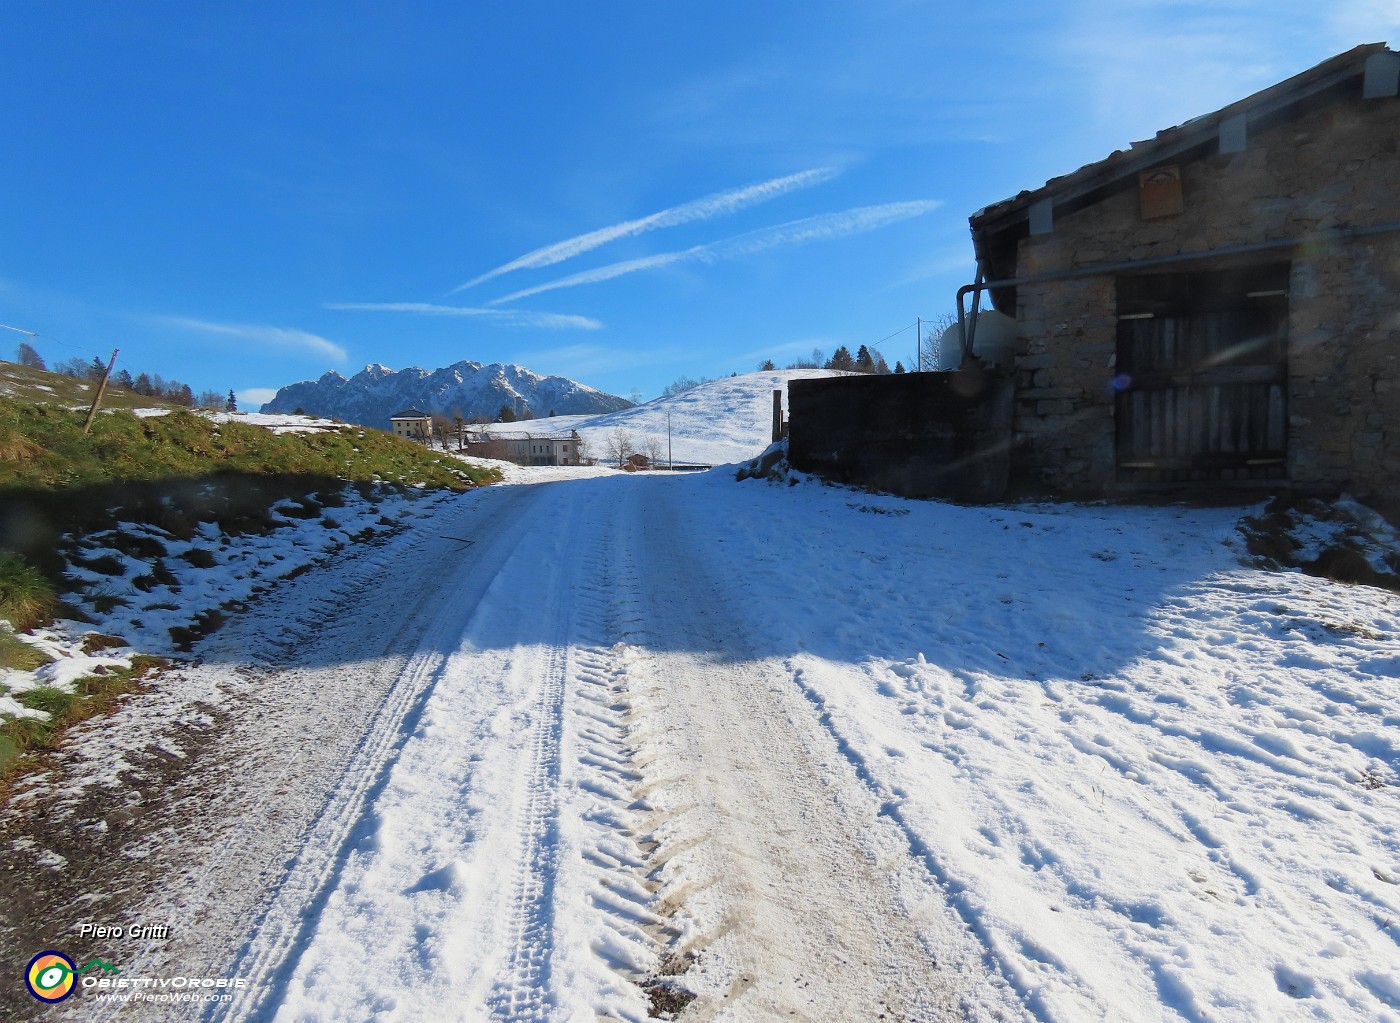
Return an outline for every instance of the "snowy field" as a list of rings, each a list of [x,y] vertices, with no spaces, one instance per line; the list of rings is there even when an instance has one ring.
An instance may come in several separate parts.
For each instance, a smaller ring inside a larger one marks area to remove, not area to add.
[[[348,424],[334,420],[304,415],[237,411],[229,412],[195,410],[214,422],[220,423],[232,421],[265,427],[275,433],[306,433],[344,429]],[[139,417],[154,417],[168,415],[172,409],[164,407],[152,407],[132,410]]]
[[[734,481],[732,471],[684,475],[518,470],[505,483],[437,503],[403,534],[286,582],[197,649],[200,658],[80,738],[18,793],[18,807],[50,828],[4,850],[35,890],[56,890],[52,947],[117,959],[127,974],[237,976],[247,982],[232,1001],[173,1017],[168,1006],[128,1004],[120,1019],[335,1020],[874,1020],[1400,1023],[1400,640],[1395,593],[1248,567],[1236,509],[1047,505],[965,508],[798,482]],[[66,928],[92,916],[173,923],[170,940],[83,947]],[[77,871],[76,834],[121,869],[122,884]],[[73,1018],[110,1019],[110,1004],[78,998]],[[181,783],[162,795],[149,781],[179,760]],[[102,816],[102,805],[137,806],[135,821]]]
[[[888,811],[1033,1017],[1050,1020],[1400,1020],[1400,708],[1399,598],[1386,591],[1240,567],[1237,511],[1059,506],[971,510],[811,489],[797,493],[723,494],[725,507],[707,509],[736,527],[723,544],[750,584],[733,595],[763,619],[802,689],[866,784],[888,801]],[[789,572],[806,583],[798,602]]]
[[[643,454],[652,445],[665,461],[668,449],[668,415],[670,456],[677,463],[719,465],[746,460],[759,453],[771,441],[772,391],[783,390],[785,415],[787,407],[786,386],[793,379],[825,378],[838,374],[828,370],[810,369],[751,373],[707,382],[684,392],[613,413],[589,416],[564,416],[507,424],[494,424],[488,428],[493,436],[564,435],[576,429],[587,444],[591,457],[601,460],[608,455],[610,436],[621,430]]]
[[[257,425],[270,429],[275,433],[300,433],[344,429],[347,424],[334,420],[302,415],[238,411],[233,413],[221,412],[209,412],[209,417],[215,422],[237,421],[250,425]]]

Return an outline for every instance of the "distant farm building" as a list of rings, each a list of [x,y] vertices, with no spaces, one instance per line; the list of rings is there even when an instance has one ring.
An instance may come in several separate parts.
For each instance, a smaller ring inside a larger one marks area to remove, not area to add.
[[[532,466],[569,466],[582,464],[583,452],[582,440],[575,430],[566,435],[535,436],[523,435],[494,436],[488,432],[474,435],[465,442],[464,449],[469,454]]]
[[[391,431],[394,435],[426,443],[432,436],[432,421],[430,415],[415,408],[411,408],[400,412],[390,417]]]

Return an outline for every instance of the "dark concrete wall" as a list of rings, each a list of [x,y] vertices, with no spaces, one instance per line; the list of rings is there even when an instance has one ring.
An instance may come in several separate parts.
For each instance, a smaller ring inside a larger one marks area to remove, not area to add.
[[[953,373],[921,373],[794,380],[789,383],[789,459],[794,468],[845,483],[863,485],[905,496],[976,502],[995,501],[1003,495],[1008,480],[1012,395],[1011,376],[973,368]]]

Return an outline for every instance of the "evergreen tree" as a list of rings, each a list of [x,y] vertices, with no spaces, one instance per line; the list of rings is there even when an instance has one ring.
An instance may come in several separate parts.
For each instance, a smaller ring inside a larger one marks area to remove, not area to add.
[[[47,369],[44,361],[35,348],[27,342],[22,342],[18,345],[17,356],[17,361],[20,365],[41,370]]]
[[[772,371],[776,369],[775,364],[772,359],[767,359],[758,367],[760,371]]]
[[[515,410],[510,404],[503,404],[498,413],[496,421],[502,423],[511,423],[516,421],[517,417]]]
[[[100,357],[94,356],[86,371],[86,376],[92,380],[100,380],[106,373],[107,367]]]
[[[885,375],[890,373],[890,369],[882,354],[877,352],[873,354],[873,373],[880,375]]]
[[[848,349],[843,345],[838,347],[830,359],[825,363],[825,368],[835,370],[848,372],[854,370],[855,363]]]
[[[132,390],[134,386],[134,382],[130,372],[124,368],[117,372],[113,378],[113,384],[118,387],[123,389]]]
[[[875,372],[874,360],[867,346],[863,344],[859,347],[854,363],[854,368],[856,372],[871,374]]]
[[[231,413],[237,411],[237,401],[234,391],[230,388],[225,405],[225,411]]]
[[[148,374],[142,372],[136,376],[132,388],[135,392],[144,396],[154,396],[154,388],[152,380]]]
[[[894,369],[893,373],[903,375],[906,371],[901,361],[897,360]]]

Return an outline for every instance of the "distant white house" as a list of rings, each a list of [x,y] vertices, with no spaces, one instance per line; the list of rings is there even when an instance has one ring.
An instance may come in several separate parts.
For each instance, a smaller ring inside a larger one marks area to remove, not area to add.
[[[582,464],[582,439],[576,430],[566,435],[533,436],[529,434],[495,437],[488,432],[483,432],[468,440],[465,447],[471,454],[514,462],[521,465],[544,466],[565,466]]]
[[[429,414],[415,408],[409,408],[390,417],[391,431],[394,435],[426,443],[431,437],[431,418]]]

